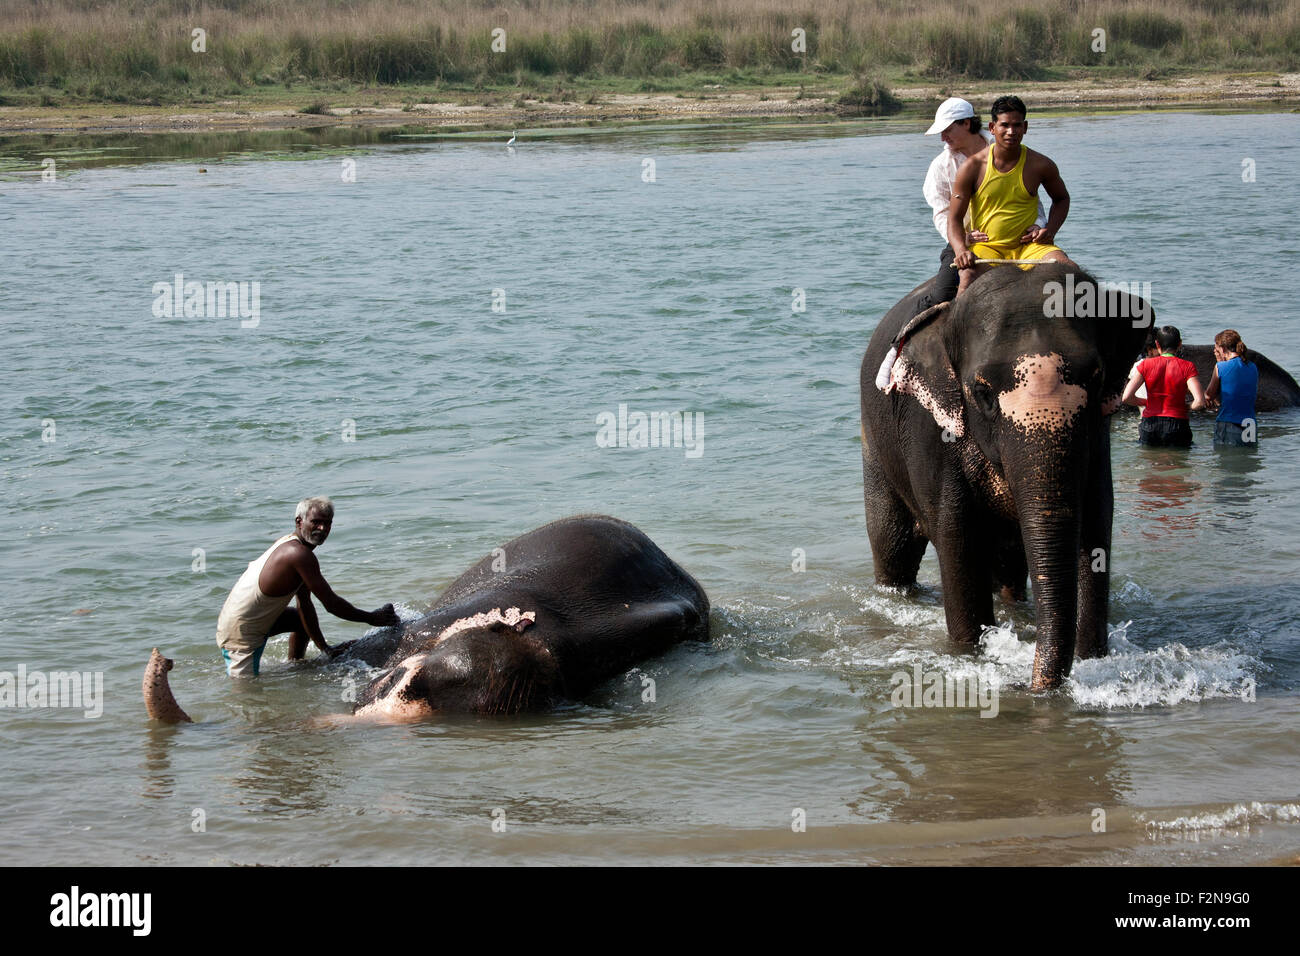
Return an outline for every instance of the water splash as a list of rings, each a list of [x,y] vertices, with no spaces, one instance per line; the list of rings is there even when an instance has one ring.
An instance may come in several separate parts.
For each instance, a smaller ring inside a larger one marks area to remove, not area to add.
[[[1268,668],[1262,661],[1225,640],[1193,650],[1176,641],[1147,651],[1128,640],[1127,631],[1130,621],[1111,629],[1108,655],[1104,658],[1076,662],[1066,690],[1081,707],[1103,709],[1163,706],[1221,698],[1253,699],[1257,673]]]
[[[1152,835],[1175,835],[1197,839],[1202,837],[1211,838],[1227,830],[1249,830],[1251,823],[1300,823],[1300,805],[1292,803],[1277,804],[1253,801],[1248,804],[1240,803],[1219,811],[1209,811],[1188,816],[1179,816],[1170,820],[1151,819],[1149,815],[1141,814],[1135,815],[1138,822],[1143,823]]]
[[[1216,699],[1253,699],[1258,675],[1270,668],[1254,654],[1229,640],[1194,649],[1175,641],[1152,649],[1144,649],[1128,639],[1131,620],[1110,627],[1108,656],[1076,663],[1060,692],[1081,708],[1096,710],[1165,706]],[[807,661],[815,666],[860,670],[907,668],[919,663],[927,671],[936,671],[959,681],[973,676],[994,686],[1027,688],[1031,682],[1035,648],[1033,627],[1006,623],[985,629],[973,653],[952,653],[915,646],[914,637],[899,647],[899,641],[886,639],[868,644],[840,643]],[[902,609],[886,599],[873,609],[904,627],[919,625],[924,633],[943,626],[943,608],[914,607]]]

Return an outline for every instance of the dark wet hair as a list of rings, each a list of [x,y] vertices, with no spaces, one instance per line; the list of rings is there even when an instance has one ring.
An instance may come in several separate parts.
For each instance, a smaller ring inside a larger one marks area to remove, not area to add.
[[[982,130],[983,126],[980,120],[977,116],[973,116],[963,121],[967,124],[968,133],[977,134]]]
[[[1155,334],[1155,338],[1162,352],[1165,351],[1176,351],[1181,345],[1181,336],[1179,330],[1175,327],[1171,325],[1165,325],[1156,330]]]
[[[991,112],[991,118],[995,123],[1001,114],[1013,112],[1019,112],[1022,118],[1027,117],[1027,111],[1024,103],[1019,97],[1012,95],[1005,95],[996,99],[992,105]]]
[[[1226,329],[1215,336],[1215,345],[1227,352],[1232,353],[1241,358],[1244,363],[1250,363],[1250,359],[1248,351],[1237,331],[1232,329]]]

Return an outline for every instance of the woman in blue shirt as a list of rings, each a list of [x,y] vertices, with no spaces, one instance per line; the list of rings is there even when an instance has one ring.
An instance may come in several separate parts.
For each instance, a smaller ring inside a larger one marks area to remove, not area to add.
[[[1255,403],[1258,385],[1258,366],[1249,360],[1247,350],[1236,330],[1226,329],[1216,336],[1214,350],[1216,365],[1206,392],[1206,398],[1212,400],[1221,395],[1221,406],[1216,421],[1214,436],[1214,445],[1254,445],[1256,441]]]

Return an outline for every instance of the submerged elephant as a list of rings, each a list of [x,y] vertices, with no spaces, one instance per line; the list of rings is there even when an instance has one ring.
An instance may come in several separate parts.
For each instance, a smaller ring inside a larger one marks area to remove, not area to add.
[[[1074,287],[1096,282],[1085,273],[1050,264],[1033,270],[1003,269],[984,275],[957,299],[916,314],[916,303],[927,287],[918,287],[885,315],[871,339],[860,370],[864,500],[877,584],[912,586],[928,541],[938,552],[948,633],[957,642],[976,643],[985,624],[994,624],[992,592],[994,584],[1023,597],[1026,574],[1032,578],[1037,614],[1037,642],[1031,689],[1055,688],[1068,676],[1074,655],[1099,656],[1106,652],[1113,497],[1108,423],[1147,331],[1125,318],[1045,318],[1046,282],[1061,282],[1072,270]],[[1139,298],[1110,293],[1109,316],[1150,316],[1148,304]]]
[[[708,641],[709,600],[700,585],[636,527],[617,518],[592,515],[562,519],[522,535],[490,553],[451,584],[422,619],[360,639],[337,656],[341,660],[353,659],[388,668],[361,691],[354,715],[413,720],[439,712],[506,713],[542,709],[564,699],[581,699],[599,684],[685,640]]]
[[[1258,365],[1259,372],[1258,391],[1255,407],[1257,412],[1266,412],[1300,406],[1300,386],[1287,371],[1260,353],[1250,349],[1250,360]],[[1208,387],[1215,364],[1213,345],[1190,345],[1184,344],[1177,354],[1195,364],[1200,382]],[[1145,398],[1145,388],[1140,392]]]
[[[398,628],[388,628],[341,646],[335,660],[358,660],[387,669],[362,691],[354,711],[355,716],[408,720],[443,712],[506,713],[542,709],[563,699],[580,699],[601,683],[685,640],[708,641],[709,600],[700,585],[635,526],[613,517],[588,515],[565,518],[527,533],[495,550],[451,583],[424,617]],[[143,680],[144,702],[151,718],[173,723],[191,720],[175,702],[166,677],[173,663],[154,650]]]

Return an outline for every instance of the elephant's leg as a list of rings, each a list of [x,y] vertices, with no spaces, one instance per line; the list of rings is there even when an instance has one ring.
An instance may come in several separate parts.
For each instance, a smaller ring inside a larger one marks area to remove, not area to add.
[[[949,506],[941,516],[935,542],[939,558],[946,622],[950,639],[960,643],[977,644],[985,626],[995,622],[991,589],[992,577],[988,552],[991,530],[982,523],[971,521],[968,506]]]
[[[894,587],[910,587],[915,584],[917,573],[928,542],[918,529],[915,520],[906,506],[891,487],[867,448],[864,437],[863,454],[864,498],[867,528],[872,551],[876,584]]]
[[[1101,458],[1084,493],[1078,569],[1078,594],[1076,655],[1083,659],[1105,656],[1108,648],[1109,581],[1113,511],[1113,488],[1109,456],[1109,442],[1104,440],[1093,459]]]

